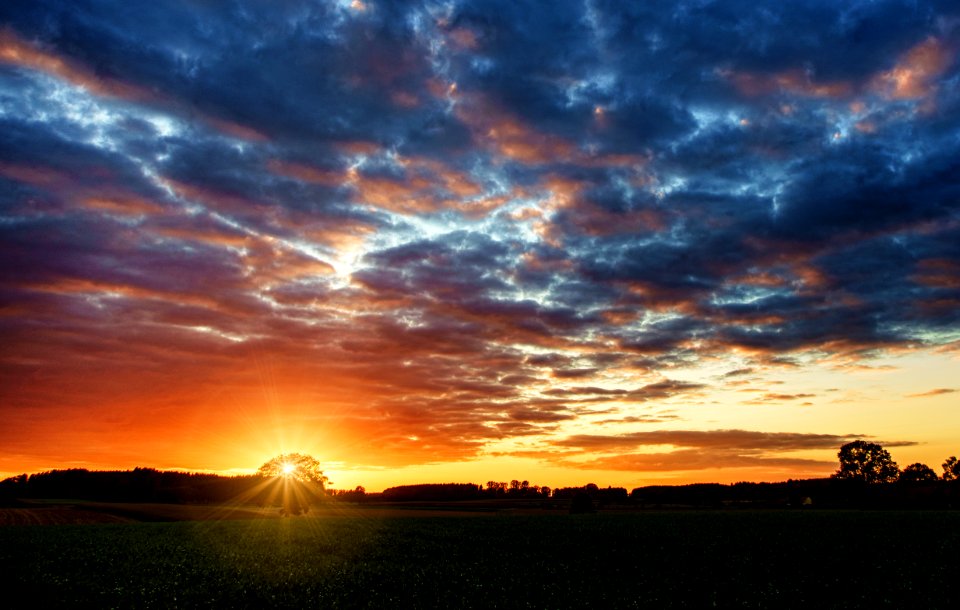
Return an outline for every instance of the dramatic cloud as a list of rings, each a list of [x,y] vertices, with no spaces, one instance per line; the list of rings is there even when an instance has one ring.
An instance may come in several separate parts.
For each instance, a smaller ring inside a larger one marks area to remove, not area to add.
[[[170,447],[201,446],[217,426],[224,437],[274,424],[320,432],[337,460],[381,467],[467,459],[494,451],[648,444],[643,427],[692,417],[649,408],[700,404],[699,428],[723,419],[703,405],[748,380],[758,404],[784,409],[824,395],[822,388],[772,388],[774,373],[815,364],[852,373],[883,355],[944,351],[960,338],[960,11],[953,3],[896,1],[839,3],[651,2],[181,2],[11,0],[0,5],[0,383],[2,468],[18,459],[47,464],[38,446],[136,457],[138,444],[186,463],[201,458]],[[702,449],[722,450],[725,466],[810,464],[767,452],[831,449],[849,437],[719,431],[674,433],[669,467],[700,468]],[[613,470],[663,470],[660,457],[632,454],[600,457],[593,466]],[[601,425],[627,434],[594,437],[577,433]]]

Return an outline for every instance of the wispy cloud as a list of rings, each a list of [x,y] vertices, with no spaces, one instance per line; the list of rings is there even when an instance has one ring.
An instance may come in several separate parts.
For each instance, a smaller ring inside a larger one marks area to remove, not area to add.
[[[554,455],[546,452],[541,455],[541,459],[554,460],[572,468],[635,471],[679,471],[730,468],[775,467],[795,468],[823,473],[828,465],[835,466],[835,461],[797,457],[792,453],[820,449],[834,449],[863,435],[841,435],[735,430],[654,430],[614,435],[576,435],[554,441],[554,445],[561,450]],[[886,446],[906,446],[916,444],[910,441],[888,441]]]
[[[947,394],[954,393],[958,391],[957,389],[949,388],[938,388],[927,391],[919,393],[907,394],[906,397],[911,398],[925,397],[942,395]]]

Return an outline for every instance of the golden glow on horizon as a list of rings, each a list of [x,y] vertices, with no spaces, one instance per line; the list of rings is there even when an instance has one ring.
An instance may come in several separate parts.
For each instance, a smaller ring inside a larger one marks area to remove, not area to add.
[[[804,247],[760,236],[751,220],[741,227],[742,256],[714,257],[688,241],[701,217],[719,231],[737,218],[714,216],[691,195],[700,168],[664,167],[657,149],[605,137],[632,130],[615,95],[582,98],[583,130],[550,127],[466,78],[459,89],[438,55],[423,63],[382,48],[350,82],[351,95],[374,89],[411,116],[433,95],[450,103],[432,108],[460,126],[466,158],[452,148],[410,147],[361,131],[310,156],[269,137],[272,121],[245,126],[205,113],[171,91],[137,86],[106,75],[48,44],[8,28],[0,30],[0,64],[16,69],[37,87],[35,124],[64,120],[57,136],[99,149],[95,165],[69,157],[70,146],[0,167],[0,176],[29,187],[9,219],[42,227],[8,249],[16,261],[33,261],[2,286],[19,297],[1,313],[10,320],[0,404],[5,404],[0,476],[60,468],[127,469],[139,466],[209,472],[252,472],[273,455],[300,452],[316,456],[341,488],[378,488],[407,483],[525,479],[549,486],[783,479],[830,474],[837,448],[788,440],[790,435],[836,438],[855,435],[886,443],[901,466],[919,460],[936,469],[946,456],[959,453],[957,333],[950,327],[959,268],[948,258],[919,259],[903,293],[923,292],[910,316],[938,315],[924,336],[904,332],[893,349],[880,332],[788,332],[795,308],[766,309],[762,300],[774,295],[800,297],[858,318],[871,297],[846,288],[817,257],[837,255],[839,238]],[[715,129],[746,144],[778,119],[764,109],[799,118],[813,108],[827,140],[849,147],[934,108],[957,54],[948,37],[932,34],[856,80],[822,80],[802,62],[772,74],[718,70],[742,98],[736,112],[690,108],[699,128],[688,132],[691,144]],[[172,151],[139,152],[125,140],[136,117],[145,119],[145,142],[206,137],[198,121],[237,152],[235,171],[173,172]],[[770,149],[766,180],[788,190],[789,151]],[[492,51],[486,34],[459,27],[447,36],[458,49]],[[940,219],[894,227],[888,237],[920,240],[944,228]],[[339,7],[362,23],[378,9],[359,0],[340,0]],[[753,176],[733,189],[724,179],[713,186],[737,198],[757,187]],[[691,264],[689,284],[674,281],[673,255]],[[637,256],[628,241],[666,250],[667,258]],[[712,297],[701,297],[700,267],[718,289]],[[910,152],[897,171],[910,176],[921,155]],[[623,209],[599,204],[608,197],[631,203]],[[40,91],[72,92],[64,102]],[[753,252],[780,254],[755,262]],[[720,446],[724,433],[740,445]]]
[[[595,455],[563,455],[570,450],[550,445],[553,440],[577,434],[617,434],[654,430],[731,430],[823,432],[867,436],[879,442],[922,439],[921,444],[888,447],[900,467],[919,461],[938,471],[943,459],[960,451],[956,444],[960,415],[955,407],[957,392],[943,387],[945,379],[956,378],[957,355],[927,351],[891,357],[874,362],[873,367],[851,370],[814,365],[798,370],[780,368],[732,378],[732,382],[696,396],[679,396],[620,406],[621,418],[639,417],[638,423],[603,424],[604,415],[558,423],[552,432],[503,442],[491,441],[475,456],[440,447],[415,449],[437,441],[410,434],[398,441],[414,453],[375,453],[389,449],[389,430],[375,419],[362,420],[351,415],[353,401],[316,403],[283,385],[282,378],[265,367],[263,380],[272,379],[268,386],[248,393],[244,405],[230,400],[180,412],[176,426],[130,422],[131,433],[140,430],[136,447],[87,443],[101,434],[93,419],[83,420],[64,410],[56,421],[17,421],[27,438],[47,438],[44,454],[24,460],[30,447],[15,447],[0,463],[3,477],[60,468],[129,469],[139,466],[230,474],[252,471],[275,455],[293,452],[308,453],[320,460],[333,488],[350,489],[360,484],[371,492],[395,485],[429,482],[475,482],[520,479],[554,487],[592,483],[633,487],[657,482],[686,483],[711,481],[766,480],[826,476],[835,471],[836,448],[767,453],[761,450],[757,456],[815,459],[823,463],[806,468],[758,465],[687,469],[681,466],[642,471],[614,470],[586,466]],[[706,370],[673,371],[671,378],[714,381],[724,365],[718,362],[706,378]],[[638,454],[679,448],[637,447]],[[668,415],[659,421],[645,422],[642,417]]]

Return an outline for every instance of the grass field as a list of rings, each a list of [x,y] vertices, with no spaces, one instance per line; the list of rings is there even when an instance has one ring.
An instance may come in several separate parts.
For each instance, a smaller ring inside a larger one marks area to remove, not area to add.
[[[0,527],[0,582],[5,592],[4,607],[191,608],[351,608],[356,607],[529,608],[734,607],[757,608],[960,608],[960,512],[854,512],[804,511],[656,512],[579,515],[392,516],[359,510],[350,515],[270,519]]]

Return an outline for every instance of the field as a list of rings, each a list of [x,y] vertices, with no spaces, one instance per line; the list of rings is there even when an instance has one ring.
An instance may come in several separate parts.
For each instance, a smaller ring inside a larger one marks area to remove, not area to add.
[[[584,515],[550,514],[438,514],[361,509],[304,517],[190,521],[8,526],[0,527],[0,583],[5,589],[4,607],[352,608],[357,607],[527,608],[734,607],[757,608],[960,608],[960,512],[718,511],[601,513]]]

